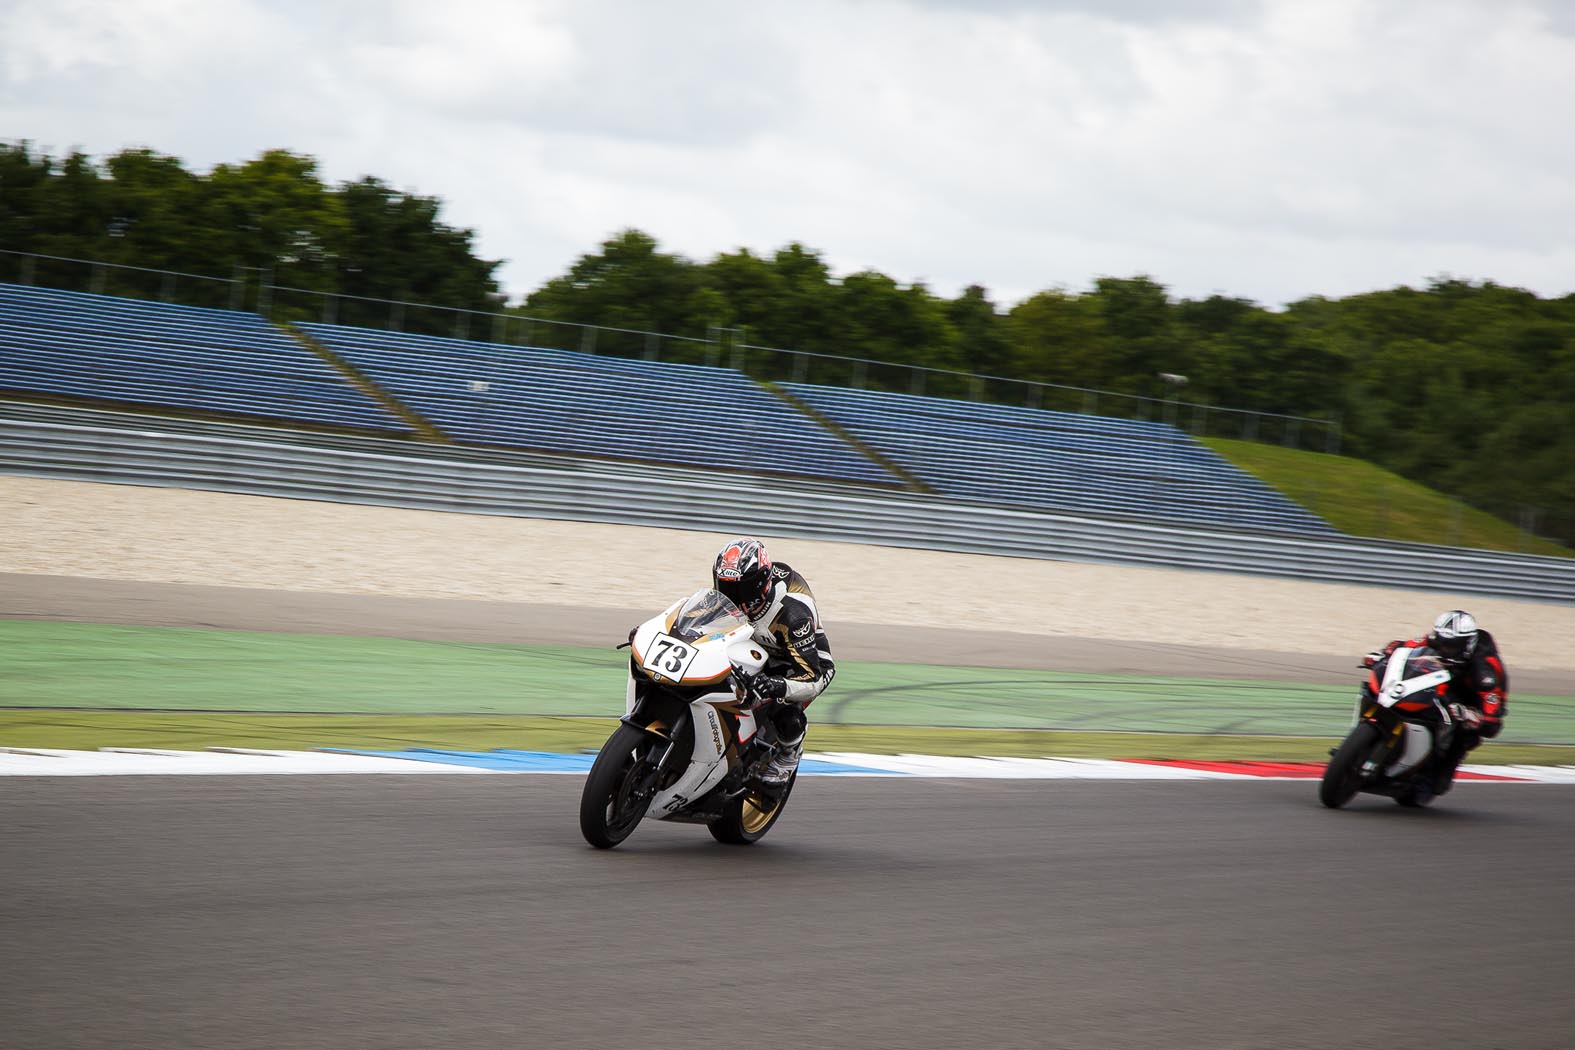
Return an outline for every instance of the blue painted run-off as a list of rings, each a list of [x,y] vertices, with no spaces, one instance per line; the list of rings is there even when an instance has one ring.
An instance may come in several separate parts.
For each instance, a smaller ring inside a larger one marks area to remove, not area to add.
[[[427,748],[416,748],[396,751],[349,749],[325,749],[338,753],[394,758],[511,772],[588,772],[596,756],[588,753],[570,754],[504,749],[485,751],[455,751]],[[804,758],[798,772],[808,775],[870,774],[896,775],[897,771]]]

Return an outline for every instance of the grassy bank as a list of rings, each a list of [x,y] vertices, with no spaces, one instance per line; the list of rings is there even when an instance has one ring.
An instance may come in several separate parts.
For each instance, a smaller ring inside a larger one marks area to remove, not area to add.
[[[1575,552],[1532,535],[1500,519],[1367,462],[1350,458],[1233,439],[1205,438],[1204,443],[1237,466],[1324,518],[1334,527],[1352,535],[1431,544],[1568,557],[1575,557]]]

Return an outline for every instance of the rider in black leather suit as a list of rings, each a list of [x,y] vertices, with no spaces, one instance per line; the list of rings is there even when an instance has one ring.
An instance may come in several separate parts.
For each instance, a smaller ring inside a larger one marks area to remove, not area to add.
[[[734,603],[754,628],[753,638],[768,655],[764,670],[741,680],[747,703],[776,730],[775,751],[761,778],[768,785],[784,784],[793,776],[801,757],[807,721],[804,709],[829,686],[835,672],[829,642],[820,621],[813,593],[803,576],[786,564],[772,562],[761,540],[743,537],[729,543],[718,553],[712,568],[713,587]]]

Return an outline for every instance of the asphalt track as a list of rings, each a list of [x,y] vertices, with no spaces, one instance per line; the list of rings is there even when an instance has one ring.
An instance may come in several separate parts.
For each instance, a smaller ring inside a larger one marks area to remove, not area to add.
[[[619,851],[594,852],[577,835],[578,777],[360,777],[16,779],[7,783],[0,869],[0,1043],[9,1048],[343,1048],[703,1046],[1100,1048],[1569,1047],[1575,1027],[1575,788],[1463,783],[1433,810],[1407,811],[1375,798],[1334,813],[1317,806],[1311,782],[1192,783],[804,780],[777,828],[755,848],[720,847],[699,827],[644,824]]]
[[[8,779],[0,817],[0,1048],[344,1048],[700,1046],[1097,1048],[1570,1047],[1575,1041],[1575,786],[1464,784],[1430,811],[1404,811],[1382,799],[1362,799],[1345,813],[1323,811],[1309,782],[1180,783],[806,778],[779,826],[756,848],[721,848],[700,827],[648,825],[612,854],[586,848],[576,828],[579,776]],[[631,621],[636,611],[295,594],[13,576],[0,579],[0,616],[584,645]],[[957,645],[992,666],[1348,681],[1349,654],[1305,655],[838,625],[839,656],[949,660]]]

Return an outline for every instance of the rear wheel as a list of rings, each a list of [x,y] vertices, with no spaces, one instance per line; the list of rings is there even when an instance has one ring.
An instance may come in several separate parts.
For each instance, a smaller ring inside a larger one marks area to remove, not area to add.
[[[754,843],[766,834],[781,815],[796,780],[796,771],[783,789],[780,796],[773,800],[752,790],[728,802],[722,817],[707,826],[716,841],[728,844],[745,845]]]
[[[1361,788],[1361,767],[1372,753],[1380,735],[1378,729],[1369,723],[1361,721],[1350,733],[1331,758],[1320,783],[1319,800],[1327,807],[1338,808],[1350,801]]]
[[[598,848],[612,848],[624,840],[644,816],[652,797],[651,784],[647,783],[652,772],[650,758],[654,739],[643,730],[621,723],[601,750],[593,764],[584,786],[580,809],[580,827],[587,842]]]

